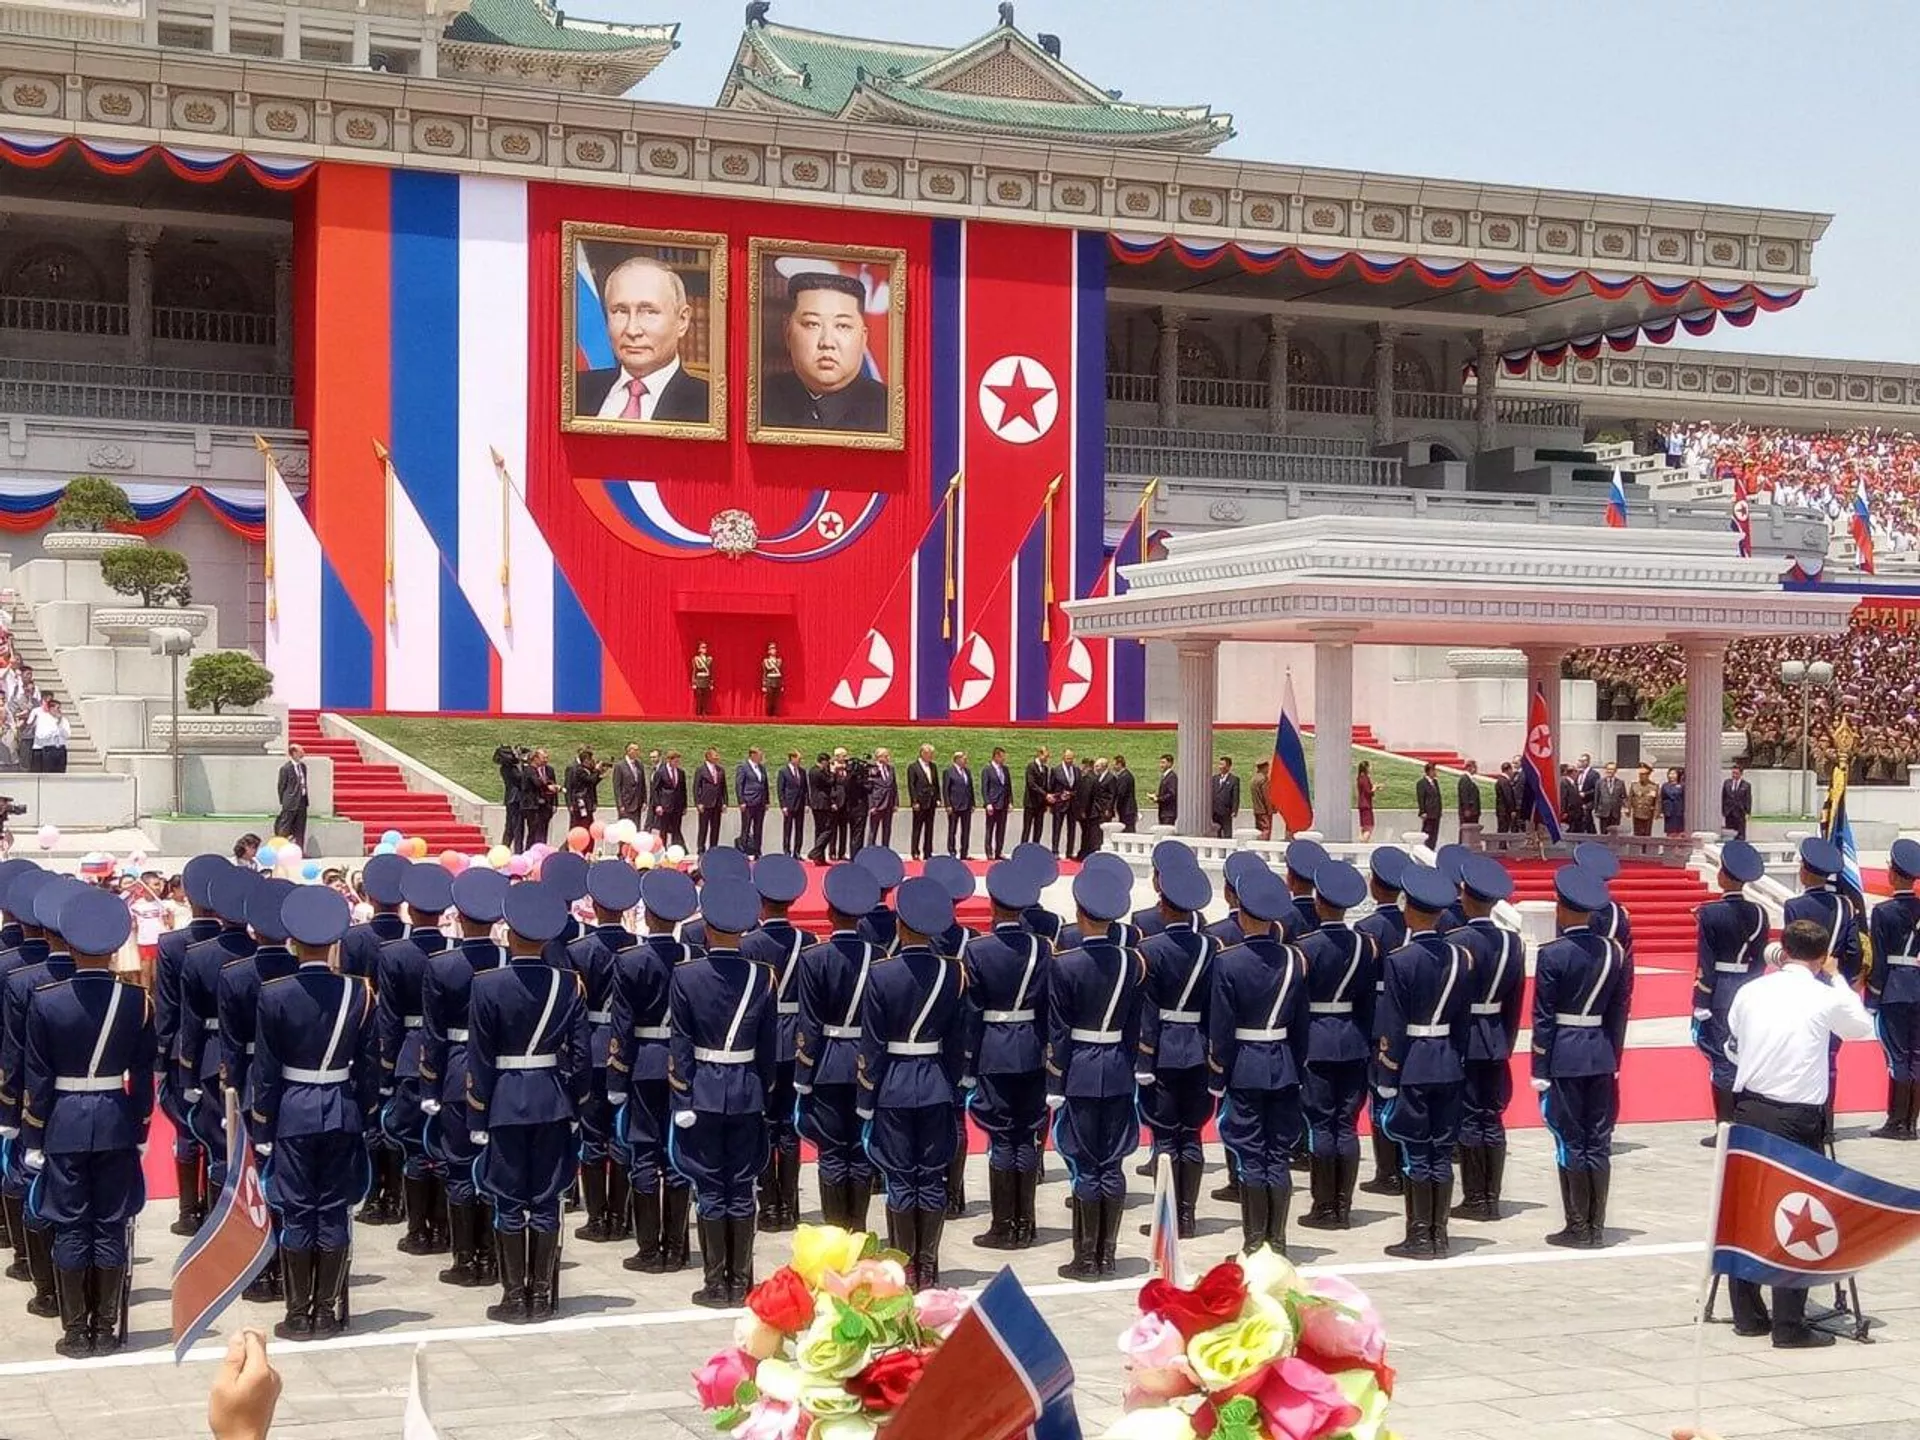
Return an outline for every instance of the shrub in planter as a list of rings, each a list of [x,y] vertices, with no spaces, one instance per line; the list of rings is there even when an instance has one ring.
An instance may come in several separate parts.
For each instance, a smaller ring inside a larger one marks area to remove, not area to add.
[[[174,551],[141,547],[109,551],[100,557],[101,575],[108,587],[120,594],[139,597],[145,607],[186,605],[191,599],[190,573],[186,557]]]
[[[96,476],[79,476],[70,481],[57,504],[52,528],[56,530],[100,532],[135,522],[136,517],[131,502],[123,490],[111,480]]]
[[[211,709],[214,714],[222,714],[225,707],[243,708],[258,704],[272,694],[273,674],[249,653],[242,651],[218,651],[200,655],[191,662],[185,681],[185,699],[192,710]]]

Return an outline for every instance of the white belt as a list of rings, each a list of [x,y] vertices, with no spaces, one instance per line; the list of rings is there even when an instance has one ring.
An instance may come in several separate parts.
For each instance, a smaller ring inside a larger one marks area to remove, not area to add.
[[[831,1025],[821,1027],[824,1039],[842,1041],[859,1041],[862,1037],[862,1028],[858,1026]],[[994,1012],[990,1012],[986,1018],[990,1021]]]
[[[1352,1002],[1336,1001],[1325,1001],[1323,1002],[1310,1002],[1308,1007],[1309,1013],[1334,1015],[1351,1013],[1354,1009]]]
[[[1500,1002],[1474,1002],[1469,1006],[1470,1014],[1480,1016],[1499,1016],[1504,1008]]]
[[[1604,1022],[1604,1017],[1599,1015],[1565,1014],[1555,1014],[1554,1021],[1557,1025],[1570,1028],[1599,1028]]]
[[[758,1059],[756,1050],[732,1050],[704,1047],[695,1047],[694,1054],[695,1060],[702,1063],[726,1065],[745,1065],[754,1063]]]
[[[887,1042],[886,1049],[889,1055],[903,1057],[918,1057],[939,1056],[944,1048],[942,1041],[918,1041],[910,1042]]]
[[[553,1054],[537,1055],[522,1055],[501,1056],[495,1062],[495,1069],[511,1071],[524,1071],[543,1070],[557,1068],[559,1058]]]
[[[1273,1042],[1282,1042],[1288,1039],[1289,1031],[1286,1026],[1276,1029],[1254,1028],[1236,1028],[1233,1033],[1236,1041],[1248,1043]]]
[[[777,1003],[777,1014],[784,1015],[797,1015],[801,1008],[799,1002],[782,1001]]]
[[[1173,1010],[1162,1008],[1159,1013],[1159,1018],[1163,1023],[1184,1024],[1199,1024],[1202,1018],[1201,1013],[1196,1011]]]
[[[661,1041],[672,1039],[670,1026],[659,1025],[657,1026],[634,1026],[632,1032],[633,1038],[637,1039]]]
[[[55,1091],[61,1093],[112,1093],[125,1091],[125,1078],[124,1074],[112,1076],[57,1077],[54,1082]]]
[[[1419,1024],[1405,1026],[1405,1035],[1411,1039],[1449,1038],[1451,1034],[1451,1026],[1435,1024]]]
[[[216,1018],[207,1018],[203,1020],[203,1030],[210,1033],[218,1032],[220,1028],[220,1021]]]
[[[590,1024],[599,1025],[611,1024],[612,1014],[611,1010],[591,1010],[586,1013],[586,1019]]]
[[[402,1020],[403,1027],[409,1029],[416,1029],[422,1027],[424,1023],[424,1015],[403,1015]]]
[[[1737,963],[1715,962],[1714,969],[1717,973],[1738,974],[1747,974],[1749,969],[1748,965],[1744,963]],[[1898,960],[1890,959],[1889,963],[1903,963]],[[1910,964],[1920,963],[1915,961],[1905,961]]]
[[[1920,968],[1920,957],[1902,956],[1886,956],[1886,963],[1890,966],[1899,967]]]
[[[1020,1009],[1018,1010],[988,1010],[981,1013],[984,1023],[1005,1025],[1010,1024],[1031,1023],[1037,1019],[1037,1011],[1033,1009]]]
[[[454,1028],[448,1030],[445,1035],[447,1041],[455,1043],[466,1043],[470,1038],[470,1030],[463,1028]]]
[[[327,1069],[323,1070],[289,1066],[282,1069],[282,1076],[287,1082],[314,1085],[329,1085],[346,1083],[352,1076],[349,1068]]]
[[[1118,1044],[1123,1041],[1123,1032],[1119,1031],[1072,1028],[1070,1032],[1070,1039],[1077,1043],[1099,1045]]]

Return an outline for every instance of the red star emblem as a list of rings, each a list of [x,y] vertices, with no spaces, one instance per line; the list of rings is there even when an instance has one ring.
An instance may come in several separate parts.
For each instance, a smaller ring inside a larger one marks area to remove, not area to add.
[[[1833,1227],[1815,1216],[1812,1201],[1803,1201],[1797,1212],[1789,1211],[1783,1212],[1791,1230],[1783,1241],[1784,1247],[1805,1246],[1816,1251],[1822,1248],[1819,1240]]]
[[[857,696],[869,680],[887,680],[891,678],[889,672],[874,662],[871,634],[850,662],[843,680]]]
[[[975,658],[975,646],[970,635],[954,657],[950,670],[949,687],[955,694],[963,693],[967,685],[975,680],[991,682],[993,678],[991,672],[982,667]]]
[[[986,388],[1001,402],[1004,407],[999,429],[1004,430],[1018,419],[1023,419],[1036,430],[1042,428],[1037,413],[1038,402],[1055,392],[1050,388],[1031,385],[1027,380],[1023,364],[1016,362],[1012,381],[1005,385],[991,385]]]

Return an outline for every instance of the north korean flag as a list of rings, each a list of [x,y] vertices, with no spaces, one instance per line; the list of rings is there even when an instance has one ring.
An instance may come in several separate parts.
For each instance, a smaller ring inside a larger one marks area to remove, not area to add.
[[[1711,1246],[1713,1271],[1759,1284],[1803,1288],[1845,1277],[1920,1239],[1920,1192],[1882,1181],[1752,1127],[1733,1125],[1725,1133]]]
[[[930,1360],[885,1430],[889,1440],[1080,1440],[1081,1433],[1072,1403],[1074,1373],[1060,1343],[1010,1269],[1003,1269],[980,1293]]]

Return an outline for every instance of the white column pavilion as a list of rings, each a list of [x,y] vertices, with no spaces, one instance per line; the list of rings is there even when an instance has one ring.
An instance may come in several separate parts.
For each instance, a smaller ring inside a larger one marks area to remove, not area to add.
[[[1731,533],[1423,520],[1402,517],[1328,516],[1170,538],[1165,559],[1125,568],[1126,594],[1068,603],[1075,635],[1171,642],[1179,656],[1178,756],[1181,833],[1207,835],[1219,644],[1224,640],[1308,643],[1314,646],[1316,828],[1330,840],[1352,840],[1353,645],[1514,647],[1527,655],[1529,688],[1544,687],[1558,754],[1560,660],[1569,649],[1585,645],[1671,642],[1685,645],[1687,678],[1686,763],[1687,824],[1694,831],[1718,829],[1724,658],[1730,640],[1761,635],[1829,636],[1844,633],[1856,596],[1782,588],[1779,558],[1739,559]]]

